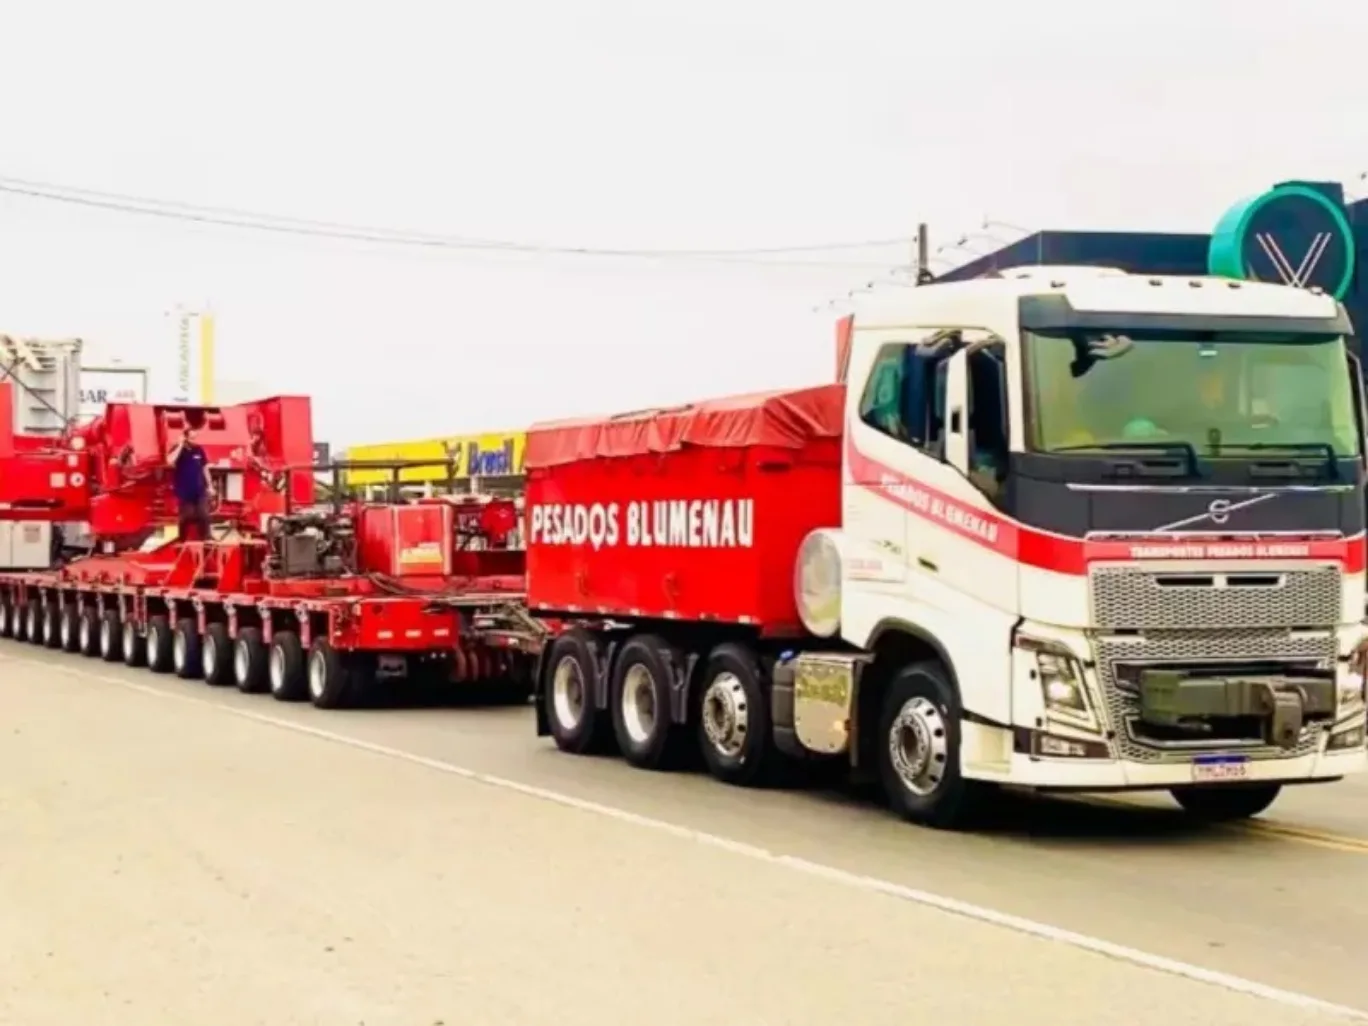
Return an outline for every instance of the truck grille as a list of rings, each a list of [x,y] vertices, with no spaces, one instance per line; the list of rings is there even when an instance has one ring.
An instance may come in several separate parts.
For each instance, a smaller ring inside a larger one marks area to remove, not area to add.
[[[1132,567],[1094,567],[1090,572],[1090,593],[1094,622],[1099,629],[1156,630],[1228,630],[1244,628],[1328,628],[1341,622],[1342,586],[1338,566],[1291,569],[1178,572]]]
[[[1138,695],[1118,675],[1118,667],[1161,665],[1191,667],[1258,662],[1309,665],[1328,660],[1333,666],[1339,650],[1330,622],[1322,621],[1323,631],[1314,633],[1264,627],[1221,630],[1152,630],[1143,635],[1103,636],[1093,641],[1107,727],[1113,732],[1120,757],[1130,760],[1154,763],[1186,760],[1198,752],[1237,749],[1252,758],[1282,758],[1304,756],[1316,750],[1323,727],[1304,727],[1296,748],[1287,750],[1259,743],[1213,738],[1210,742],[1158,743],[1140,736],[1136,729],[1139,711]]]

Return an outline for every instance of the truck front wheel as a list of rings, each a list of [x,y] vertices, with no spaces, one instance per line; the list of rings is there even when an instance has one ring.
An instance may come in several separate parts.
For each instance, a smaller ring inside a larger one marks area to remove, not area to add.
[[[598,663],[590,639],[580,630],[571,630],[555,639],[547,655],[548,669],[542,698],[551,734],[559,750],[572,754],[587,754],[608,748],[612,738],[611,724],[604,712],[598,708],[595,695]]]
[[[1185,787],[1172,789],[1172,796],[1189,816],[1207,822],[1226,822],[1251,818],[1267,810],[1280,794],[1281,786],[1276,784],[1252,785],[1229,784],[1224,785]]]
[[[884,697],[878,735],[878,762],[883,788],[891,808],[904,819],[936,828],[953,829],[967,824],[983,803],[984,785],[963,778],[960,768],[960,709],[957,695],[940,664],[924,662],[905,667],[891,679]]]

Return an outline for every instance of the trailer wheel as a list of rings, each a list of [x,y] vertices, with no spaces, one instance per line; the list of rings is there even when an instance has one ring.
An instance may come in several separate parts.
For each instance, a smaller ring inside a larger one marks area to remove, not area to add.
[[[97,657],[100,653],[100,623],[98,610],[92,608],[87,608],[81,611],[78,633],[79,646],[81,654],[88,658]]]
[[[234,678],[234,646],[228,632],[227,625],[221,622],[209,623],[202,641],[201,662],[204,680],[212,686],[221,687],[232,683]]]
[[[58,649],[62,647],[62,607],[55,604],[49,604],[44,607],[44,619],[42,635],[42,643],[49,649]]]
[[[305,657],[298,634],[292,631],[279,631],[274,634],[269,656],[269,681],[272,694],[277,700],[290,702],[301,701],[308,697],[308,687],[306,676]]]
[[[134,668],[146,665],[148,657],[147,639],[139,634],[136,623],[132,619],[122,621],[122,655],[125,665]]]
[[[25,639],[31,644],[39,646],[43,645],[43,631],[45,623],[45,618],[41,602],[32,599],[26,608],[25,613]]]
[[[80,650],[80,608],[73,605],[58,608],[58,639],[59,647],[66,653],[74,654]]]
[[[177,622],[172,641],[172,661],[174,671],[179,678],[188,680],[200,677],[202,673],[202,640],[196,620],[192,618],[182,618]]]
[[[0,600],[0,638],[9,638],[13,636],[14,630],[14,616],[12,604],[7,600]]]
[[[309,696],[314,706],[321,709],[337,709],[347,705],[351,696],[351,673],[345,657],[334,649],[328,641],[320,639],[313,643],[309,652],[307,670]]]
[[[149,619],[146,631],[146,659],[148,668],[154,673],[165,674],[173,670],[173,640],[169,619],[166,615],[158,614]]]
[[[1223,785],[1174,788],[1171,794],[1189,817],[1207,823],[1227,822],[1251,818],[1267,810],[1280,794],[1281,786],[1276,784],[1244,785],[1229,784]]]
[[[557,747],[564,752],[583,755],[608,749],[612,738],[611,724],[608,717],[597,706],[595,695],[597,661],[591,641],[582,630],[571,630],[556,638],[547,654],[547,670],[543,699],[548,725]]]
[[[260,693],[268,689],[269,653],[263,641],[261,629],[256,627],[244,627],[239,630],[233,649],[233,666],[234,680],[239,691],[249,694]]]
[[[638,635],[628,640],[618,655],[613,671],[610,689],[610,705],[615,738],[626,761],[637,768],[657,770],[672,768],[678,762],[680,733],[675,727],[671,715],[671,653],[666,641],[652,635]]]
[[[894,676],[885,693],[879,725],[878,763],[884,791],[891,808],[905,820],[943,829],[955,829],[968,824],[983,805],[986,786],[963,778],[960,767],[960,709],[958,697],[940,664],[930,661],[909,665]]]
[[[786,760],[774,746],[765,676],[754,653],[743,644],[724,643],[713,650],[704,666],[696,716],[701,755],[710,774],[721,782],[749,788],[777,781]]]
[[[101,614],[99,626],[99,655],[105,662],[118,662],[123,654],[123,641],[124,637],[118,612],[112,609],[107,609]]]

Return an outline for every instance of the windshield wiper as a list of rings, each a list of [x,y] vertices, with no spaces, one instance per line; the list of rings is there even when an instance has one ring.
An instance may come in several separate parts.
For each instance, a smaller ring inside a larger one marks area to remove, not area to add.
[[[1180,440],[1149,442],[1100,442],[1051,448],[1048,453],[1056,453],[1080,451],[1106,451],[1121,452],[1130,451],[1140,453],[1151,452],[1182,456],[1186,461],[1189,474],[1196,476],[1199,472],[1198,454],[1194,444]]]
[[[1327,442],[1309,442],[1305,443],[1285,442],[1231,442],[1222,440],[1216,448],[1216,455],[1224,454],[1225,450],[1232,449],[1259,452],[1266,451],[1273,452],[1280,451],[1290,453],[1313,453],[1324,456],[1327,473],[1334,477],[1339,477],[1338,454],[1333,445]]]

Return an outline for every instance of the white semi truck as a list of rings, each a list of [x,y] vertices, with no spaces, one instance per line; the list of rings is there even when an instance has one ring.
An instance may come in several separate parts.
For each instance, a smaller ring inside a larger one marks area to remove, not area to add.
[[[790,576],[761,559],[762,588],[789,589],[804,629],[790,635],[745,617],[692,614],[679,602],[648,608],[662,574],[688,596],[690,566],[726,566],[700,550],[663,563],[660,549],[625,551],[534,528],[529,539],[529,597],[541,611],[576,623],[547,652],[540,688],[539,726],[567,751],[589,750],[593,729],[610,735],[637,766],[657,766],[667,732],[694,731],[710,769],[729,783],[754,781],[737,763],[827,757],[880,777],[892,807],[908,819],[949,827],[967,821],[999,785],[1058,791],[1168,790],[1194,816],[1240,818],[1265,810],[1284,785],[1333,780],[1365,770],[1365,577],[1363,400],[1344,307],[1311,290],[1219,279],[1137,276],[1110,269],[1037,267],[973,281],[906,288],[868,297],[841,329],[846,384],[840,433],[839,520],[809,533]],[[529,435],[530,502],[607,503],[623,476],[597,441],[617,429],[607,420],[593,437],[551,424]],[[755,546],[783,519],[756,506]],[[823,502],[825,493],[810,488],[791,502]],[[599,683],[568,700],[574,679]]]

